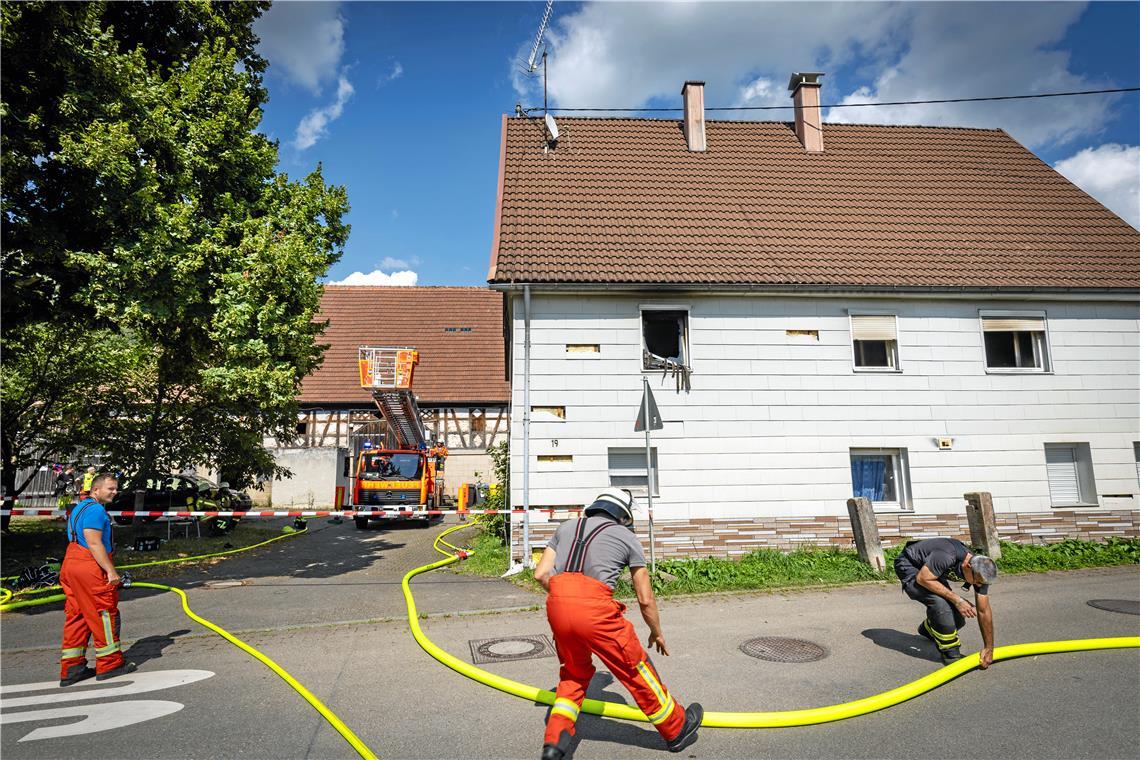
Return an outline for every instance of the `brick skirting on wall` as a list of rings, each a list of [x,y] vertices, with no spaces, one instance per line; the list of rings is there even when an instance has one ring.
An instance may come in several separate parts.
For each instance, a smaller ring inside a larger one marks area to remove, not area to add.
[[[845,516],[762,518],[726,518],[659,521],[655,524],[657,558],[718,556],[727,557],[745,555],[758,548],[789,550],[805,545],[834,546],[853,548],[854,541],[849,519]],[[995,518],[1000,539],[1023,543],[1055,542],[1068,538],[1103,540],[1111,536],[1140,537],[1140,510],[1057,510],[1043,513],[996,513]],[[876,520],[883,545],[889,547],[908,539],[941,536],[955,537],[968,543],[970,538],[966,514],[896,514],[877,514]],[[531,544],[537,548],[543,547],[560,522],[531,524]],[[512,557],[517,560],[522,556],[522,524],[516,523],[512,532]],[[639,521],[636,530],[648,555],[648,524]]]

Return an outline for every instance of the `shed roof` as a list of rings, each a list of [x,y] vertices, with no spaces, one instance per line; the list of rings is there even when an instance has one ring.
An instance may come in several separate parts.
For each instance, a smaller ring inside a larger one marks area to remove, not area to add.
[[[360,346],[411,346],[421,352],[412,387],[422,405],[499,405],[509,403],[509,384],[506,378],[502,294],[482,287],[426,287],[326,286],[318,319],[330,321],[321,341],[329,345],[322,366],[304,380],[300,402],[307,405],[338,404],[372,405],[371,395],[359,385],[358,350]]]

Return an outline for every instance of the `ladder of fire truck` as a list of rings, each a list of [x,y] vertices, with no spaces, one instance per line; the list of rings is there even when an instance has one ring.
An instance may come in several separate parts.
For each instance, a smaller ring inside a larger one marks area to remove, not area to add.
[[[426,447],[426,438],[420,418],[420,411],[411,390],[406,389],[394,390],[386,390],[372,389],[372,396],[383,418],[395,436],[399,447],[420,449]]]
[[[414,367],[418,360],[418,352],[412,347],[382,347],[360,346],[359,351],[360,379],[361,386],[369,390],[389,430],[395,437],[400,448],[417,449],[426,448],[427,438],[421,421],[419,408],[411,389]]]

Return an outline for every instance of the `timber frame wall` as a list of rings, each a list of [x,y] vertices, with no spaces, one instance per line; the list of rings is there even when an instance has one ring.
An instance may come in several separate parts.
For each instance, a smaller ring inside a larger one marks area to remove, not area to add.
[[[485,450],[506,439],[510,429],[509,412],[505,406],[473,406],[469,407],[439,407],[421,408],[424,424],[429,436],[447,446],[449,450]],[[266,444],[272,448],[299,448],[352,447],[354,437],[365,431],[370,436],[383,435],[385,426],[376,408],[338,409],[311,408],[302,410],[298,416],[297,437],[290,441],[273,441]]]

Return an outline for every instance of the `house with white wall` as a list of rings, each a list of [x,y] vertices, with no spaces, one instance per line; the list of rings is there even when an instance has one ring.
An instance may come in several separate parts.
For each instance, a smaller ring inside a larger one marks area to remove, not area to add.
[[[1140,534],[1140,234],[999,129],[824,124],[819,117],[820,74],[796,74],[788,85],[796,110],[793,123],[705,120],[702,82],[684,84],[684,119],[557,118],[556,139],[542,118],[503,117],[497,210],[488,282],[507,296],[512,407],[512,504],[527,507],[529,543],[538,548],[558,522],[611,484],[632,488],[643,510],[652,474],[657,555],[741,555],[759,546],[850,545],[846,500],[856,494],[872,499],[884,541],[939,534],[968,537],[963,493],[990,491],[1002,538],[1034,540]],[[647,376],[663,419],[647,461],[644,435],[633,430]],[[521,556],[521,530],[514,530],[515,557]]]

